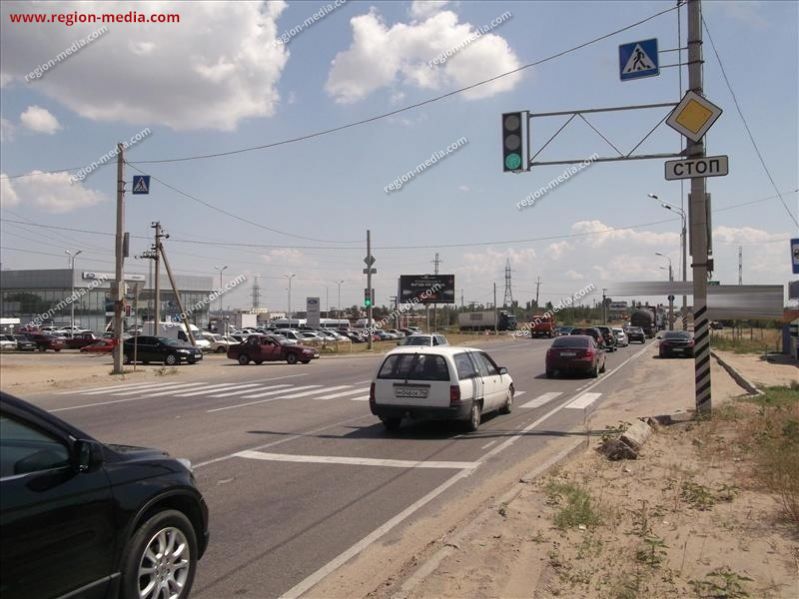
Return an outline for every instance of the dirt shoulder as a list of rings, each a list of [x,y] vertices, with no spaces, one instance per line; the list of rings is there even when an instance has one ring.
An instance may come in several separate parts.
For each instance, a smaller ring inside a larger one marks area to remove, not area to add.
[[[784,361],[780,362],[766,360],[763,354],[745,353],[738,353],[715,350],[719,357],[739,372],[748,380],[757,386],[781,385],[790,386],[793,381],[799,383],[799,365],[795,362]]]
[[[743,390],[713,361],[713,398],[716,417],[706,422],[660,427],[645,445],[638,459],[612,463],[595,451],[604,428],[642,416],[691,411],[693,404],[693,361],[643,358],[625,390],[612,395],[591,419],[592,439],[589,447],[547,475],[528,482],[518,482],[506,488],[505,500],[496,500],[408,561],[398,574],[369,594],[375,598],[548,597],[752,597],[799,598],[799,524],[786,519],[783,497],[762,479],[768,466],[752,441],[776,426],[760,418],[769,409],[740,399]],[[787,417],[780,407],[782,427],[788,429],[794,415],[799,423],[799,392],[798,388],[784,393],[792,403]],[[762,383],[780,383],[781,370],[768,368],[752,378]],[[799,491],[798,472],[780,472],[791,493]]]

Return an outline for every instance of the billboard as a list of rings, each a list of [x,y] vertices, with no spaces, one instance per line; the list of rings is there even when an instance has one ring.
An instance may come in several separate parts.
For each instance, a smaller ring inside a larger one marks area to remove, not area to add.
[[[401,275],[399,281],[399,303],[446,304],[455,304],[455,274],[427,274],[425,275]]]
[[[306,317],[308,326],[317,327],[320,325],[320,297],[306,297]]]

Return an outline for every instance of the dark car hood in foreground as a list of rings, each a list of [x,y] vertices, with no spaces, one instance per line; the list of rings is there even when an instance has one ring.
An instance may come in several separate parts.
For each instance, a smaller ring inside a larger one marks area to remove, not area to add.
[[[125,460],[134,459],[160,458],[169,457],[169,454],[161,450],[153,448],[135,446],[109,443],[105,443],[104,445]]]

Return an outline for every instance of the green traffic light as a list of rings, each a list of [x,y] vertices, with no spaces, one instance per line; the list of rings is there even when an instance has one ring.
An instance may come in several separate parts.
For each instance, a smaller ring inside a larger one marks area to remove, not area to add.
[[[517,153],[511,153],[506,156],[505,161],[505,166],[510,170],[516,170],[520,168],[522,161],[521,156]]]

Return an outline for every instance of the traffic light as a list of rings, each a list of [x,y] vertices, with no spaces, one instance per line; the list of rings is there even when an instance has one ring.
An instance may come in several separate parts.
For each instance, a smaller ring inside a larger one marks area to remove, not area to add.
[[[364,290],[364,295],[363,306],[366,308],[372,307],[374,304],[374,289],[370,289],[366,288]]]
[[[503,165],[503,172],[513,172],[527,170],[527,166],[523,158],[522,141],[523,128],[522,127],[522,112],[503,113],[502,118]]]

